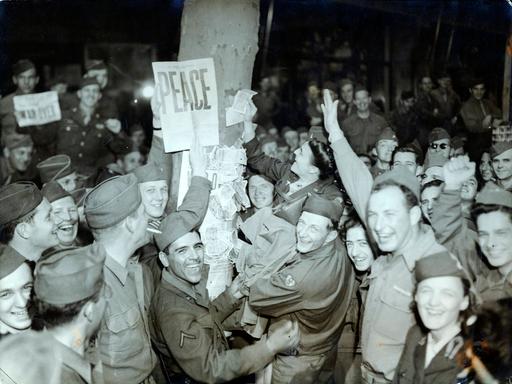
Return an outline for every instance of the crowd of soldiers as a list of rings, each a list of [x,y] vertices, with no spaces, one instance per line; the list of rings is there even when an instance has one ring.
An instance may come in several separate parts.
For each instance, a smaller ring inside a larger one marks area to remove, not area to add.
[[[199,229],[208,209],[211,185],[206,172],[207,161],[197,136],[190,151],[191,183],[181,205],[175,211],[168,209],[171,166],[164,152],[158,99],[152,100],[153,134],[145,166],[140,129],[124,130],[112,100],[102,96],[109,75],[103,63],[88,68],[75,97],[61,97],[62,120],[42,126],[19,127],[12,96],[32,93],[39,79],[33,62],[22,60],[12,67],[16,93],[0,99],[3,156],[0,165],[0,381],[10,383],[191,383],[199,382],[320,383],[504,383],[512,377],[512,142],[502,141],[490,146],[490,130],[502,121],[475,86],[465,116],[475,124],[466,143],[454,140],[446,126],[422,127],[405,143],[402,131],[373,116],[368,91],[355,89],[355,114],[339,118],[346,108],[325,88],[320,106],[323,127],[315,126],[303,134],[292,129],[282,133],[293,156],[272,157],[263,149],[268,131],[254,123],[258,117],[246,113],[242,140],[247,156],[248,194],[253,206],[242,214],[235,232],[243,243],[240,254],[246,261],[234,264],[234,280],[213,300],[207,291],[208,267],[204,262],[205,249]],[[245,321],[249,315],[262,327],[259,333]],[[478,154],[479,167],[466,153],[467,146]]]

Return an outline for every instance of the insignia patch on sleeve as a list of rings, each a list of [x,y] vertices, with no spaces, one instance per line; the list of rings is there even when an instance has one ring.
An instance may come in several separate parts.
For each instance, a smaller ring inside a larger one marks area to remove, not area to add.
[[[287,275],[286,276],[284,282],[287,287],[292,287],[296,285],[296,283],[292,276],[289,274]]]
[[[185,338],[188,338],[193,340],[196,339],[196,336],[188,334],[182,331],[181,330],[180,339],[180,348],[182,348],[184,343]]]

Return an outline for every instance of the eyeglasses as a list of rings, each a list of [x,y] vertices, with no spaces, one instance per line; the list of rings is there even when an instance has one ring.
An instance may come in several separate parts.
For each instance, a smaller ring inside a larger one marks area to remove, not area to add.
[[[433,143],[432,143],[428,146],[433,149],[437,149],[439,147],[441,149],[446,149],[448,146],[448,144],[444,143],[439,144]]]

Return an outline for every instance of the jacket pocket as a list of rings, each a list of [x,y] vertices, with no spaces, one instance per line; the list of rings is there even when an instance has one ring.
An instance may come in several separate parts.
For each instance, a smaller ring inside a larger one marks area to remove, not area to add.
[[[396,285],[393,286],[383,291],[380,296],[381,305],[381,309],[377,323],[375,327],[380,334],[394,341],[398,344],[404,343],[407,333],[413,322],[413,314],[410,306],[413,299],[411,292]]]
[[[126,359],[134,356],[138,354],[143,350],[145,337],[144,332],[143,320],[139,312],[138,307],[135,306],[122,312],[110,316],[105,319],[105,323],[106,327],[100,335],[99,342],[102,353],[108,356],[111,360],[115,361],[119,359]]]

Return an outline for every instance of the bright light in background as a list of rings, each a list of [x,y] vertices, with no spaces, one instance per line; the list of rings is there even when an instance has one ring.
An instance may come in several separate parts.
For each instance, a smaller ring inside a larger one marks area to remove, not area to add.
[[[142,95],[143,97],[148,99],[152,97],[154,93],[154,87],[150,85],[147,85],[143,87],[142,91]]]

